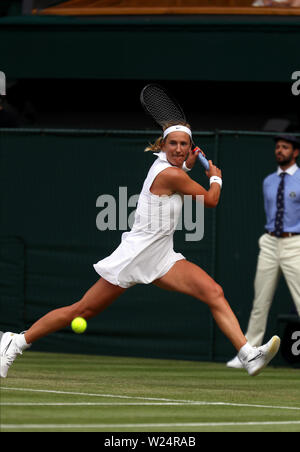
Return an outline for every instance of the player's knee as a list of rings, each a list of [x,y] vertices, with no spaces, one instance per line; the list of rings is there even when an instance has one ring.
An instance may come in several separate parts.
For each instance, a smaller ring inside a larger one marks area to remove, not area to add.
[[[80,301],[78,301],[68,307],[68,314],[72,319],[77,317],[81,317],[80,312],[81,314]]]
[[[97,315],[97,311],[93,311],[92,307],[88,306],[84,299],[81,300],[75,303],[70,307],[71,309],[71,316],[72,318],[81,317],[88,319],[93,317]]]
[[[224,294],[223,289],[219,284],[215,283],[211,286],[209,293],[208,300],[209,305],[210,304],[216,304],[221,302],[224,298]]]

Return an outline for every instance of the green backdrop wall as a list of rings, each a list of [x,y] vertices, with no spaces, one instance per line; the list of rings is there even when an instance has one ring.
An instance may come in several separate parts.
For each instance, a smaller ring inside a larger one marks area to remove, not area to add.
[[[293,72],[299,70],[299,16],[247,16],[207,15],[173,16],[163,15],[159,16],[109,16],[89,18],[60,16],[22,16],[4,17],[0,19],[0,38],[1,70],[6,73],[8,79],[44,78],[49,80],[67,78],[79,79],[172,80],[196,80],[254,82],[275,82],[292,83],[291,76]],[[184,55],[184,60],[174,68],[174,62],[178,62],[178,55]]]
[[[101,209],[95,204],[100,195],[111,194],[119,201],[119,187],[127,187],[128,198],[139,193],[148,169],[153,160],[152,154],[142,152],[146,144],[159,134],[145,131],[5,130],[0,131],[0,267],[1,271],[0,292],[0,329],[22,331],[50,310],[77,301],[98,278],[92,264],[110,254],[119,243],[122,231],[99,231],[95,221]],[[265,229],[262,193],[262,179],[275,169],[273,134],[222,131],[195,133],[196,140],[223,171],[224,183],[220,205],[215,209],[206,209],[204,240],[186,242],[184,230],[175,232],[175,249],[203,268],[223,286],[225,294],[241,323],[242,329],[246,328],[253,296],[253,285],[258,249],[258,239]],[[201,360],[224,360],[234,355],[233,347],[216,327],[206,306],[193,298],[161,290],[156,287],[139,285],[130,289],[102,314],[90,321],[86,335],[77,336],[68,328],[41,340],[32,349],[43,350]],[[282,280],[271,311],[267,335],[277,333],[277,314],[288,313],[294,308],[285,284]],[[206,187],[207,181],[201,166],[197,165],[190,175]],[[129,214],[135,207],[128,207]]]

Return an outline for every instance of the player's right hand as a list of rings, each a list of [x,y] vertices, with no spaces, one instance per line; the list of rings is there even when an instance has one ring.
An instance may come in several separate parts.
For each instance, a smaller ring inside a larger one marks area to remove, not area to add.
[[[213,176],[217,176],[221,178],[222,178],[222,173],[220,169],[216,166],[215,166],[211,160],[209,160],[209,165],[210,167],[208,171],[206,171],[206,174],[208,178],[212,177]]]

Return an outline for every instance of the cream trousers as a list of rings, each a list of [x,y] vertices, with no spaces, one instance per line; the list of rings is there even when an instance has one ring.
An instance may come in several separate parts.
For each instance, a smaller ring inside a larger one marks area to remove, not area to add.
[[[292,297],[300,317],[300,235],[284,238],[276,238],[266,233],[260,237],[259,241],[260,253],[259,253],[255,279],[254,286],[255,294],[247,331],[246,338],[252,346],[260,346],[264,338],[269,312],[281,273],[283,273]]]

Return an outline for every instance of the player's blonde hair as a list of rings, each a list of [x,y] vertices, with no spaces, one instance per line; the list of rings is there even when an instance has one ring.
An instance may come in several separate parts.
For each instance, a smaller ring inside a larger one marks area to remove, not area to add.
[[[164,141],[163,135],[162,135],[153,143],[151,144],[150,142],[149,144],[144,150],[144,152],[149,152],[147,151],[156,152],[160,152]],[[191,128],[191,127],[187,122],[181,121],[171,121],[167,123],[166,123],[163,128],[163,132],[168,128],[175,125],[181,125],[189,128],[190,130]]]

